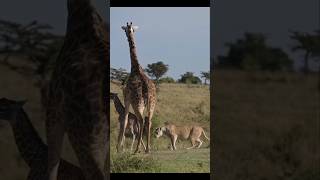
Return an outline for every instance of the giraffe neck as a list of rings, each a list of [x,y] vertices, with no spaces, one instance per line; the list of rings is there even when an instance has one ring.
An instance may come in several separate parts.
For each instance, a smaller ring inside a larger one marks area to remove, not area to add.
[[[68,0],[67,3],[68,11],[69,15],[75,12],[75,11],[79,11],[80,12],[82,10],[88,9],[88,8],[92,7],[91,4],[91,0]],[[82,8],[84,9],[81,9]]]
[[[120,115],[124,114],[125,112],[123,111],[125,111],[124,107],[121,102],[118,96],[115,96],[113,102],[114,100],[114,103],[116,110],[119,114]]]
[[[130,33],[128,36],[128,40],[130,52],[131,64],[131,72],[141,72],[142,70],[142,69],[138,61],[136,45],[135,44],[135,40],[133,34],[134,33]]]
[[[14,135],[16,144],[21,155],[29,167],[39,166],[39,164],[45,164],[42,162],[46,162],[47,156],[47,147],[43,142],[34,128],[29,119],[25,111],[21,108],[17,114],[16,118],[14,121],[10,121],[11,126],[13,130]]]

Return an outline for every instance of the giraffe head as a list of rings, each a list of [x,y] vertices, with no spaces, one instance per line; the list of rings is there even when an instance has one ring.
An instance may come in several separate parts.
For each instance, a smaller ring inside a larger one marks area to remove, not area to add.
[[[131,21],[130,24],[127,22],[126,26],[122,26],[121,28],[125,31],[127,37],[128,37],[134,33],[138,28],[138,26],[133,26]]]
[[[21,101],[16,101],[5,98],[1,98],[0,101],[0,119],[6,120],[9,121],[15,120],[17,114],[21,109],[26,102],[25,100]]]

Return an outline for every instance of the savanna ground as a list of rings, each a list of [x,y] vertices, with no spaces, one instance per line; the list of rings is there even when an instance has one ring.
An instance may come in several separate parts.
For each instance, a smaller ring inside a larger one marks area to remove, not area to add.
[[[190,172],[203,173],[210,173],[210,148],[207,147],[211,144],[202,136],[201,138],[204,142],[200,149],[196,149],[186,150],[185,148],[190,147],[191,143],[188,141],[177,141],[177,151],[172,151],[168,148],[170,141],[166,136],[161,137],[158,139],[155,138],[154,133],[155,128],[163,125],[167,121],[180,125],[186,124],[189,125],[199,125],[205,128],[207,136],[210,136],[210,100],[209,85],[200,85],[172,84],[160,84],[160,90],[157,94],[157,102],[155,114],[152,120],[151,154],[142,153],[134,155],[133,152],[130,152],[131,138],[126,138],[126,149],[124,153],[116,153],[116,146],[119,129],[118,115],[114,107],[113,101],[110,102],[111,112],[110,128],[111,134],[111,173],[128,172],[167,172],[186,173]],[[111,92],[117,92],[121,101],[123,102],[122,90],[118,86],[111,83]],[[146,137],[144,141],[146,144]]]

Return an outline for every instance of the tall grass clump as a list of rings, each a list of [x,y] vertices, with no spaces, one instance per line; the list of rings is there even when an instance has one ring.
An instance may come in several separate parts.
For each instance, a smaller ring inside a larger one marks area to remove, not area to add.
[[[131,153],[123,153],[119,154],[116,154],[112,155],[111,162],[111,173],[133,173],[152,172],[159,172],[161,167],[161,164],[153,158],[149,156],[143,156],[145,157],[129,154]]]

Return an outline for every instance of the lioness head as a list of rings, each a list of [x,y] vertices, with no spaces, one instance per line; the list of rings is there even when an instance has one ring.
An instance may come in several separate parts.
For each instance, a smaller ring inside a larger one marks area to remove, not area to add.
[[[156,138],[158,138],[162,136],[164,131],[165,131],[165,127],[158,127],[157,129],[156,127],[155,134]]]

